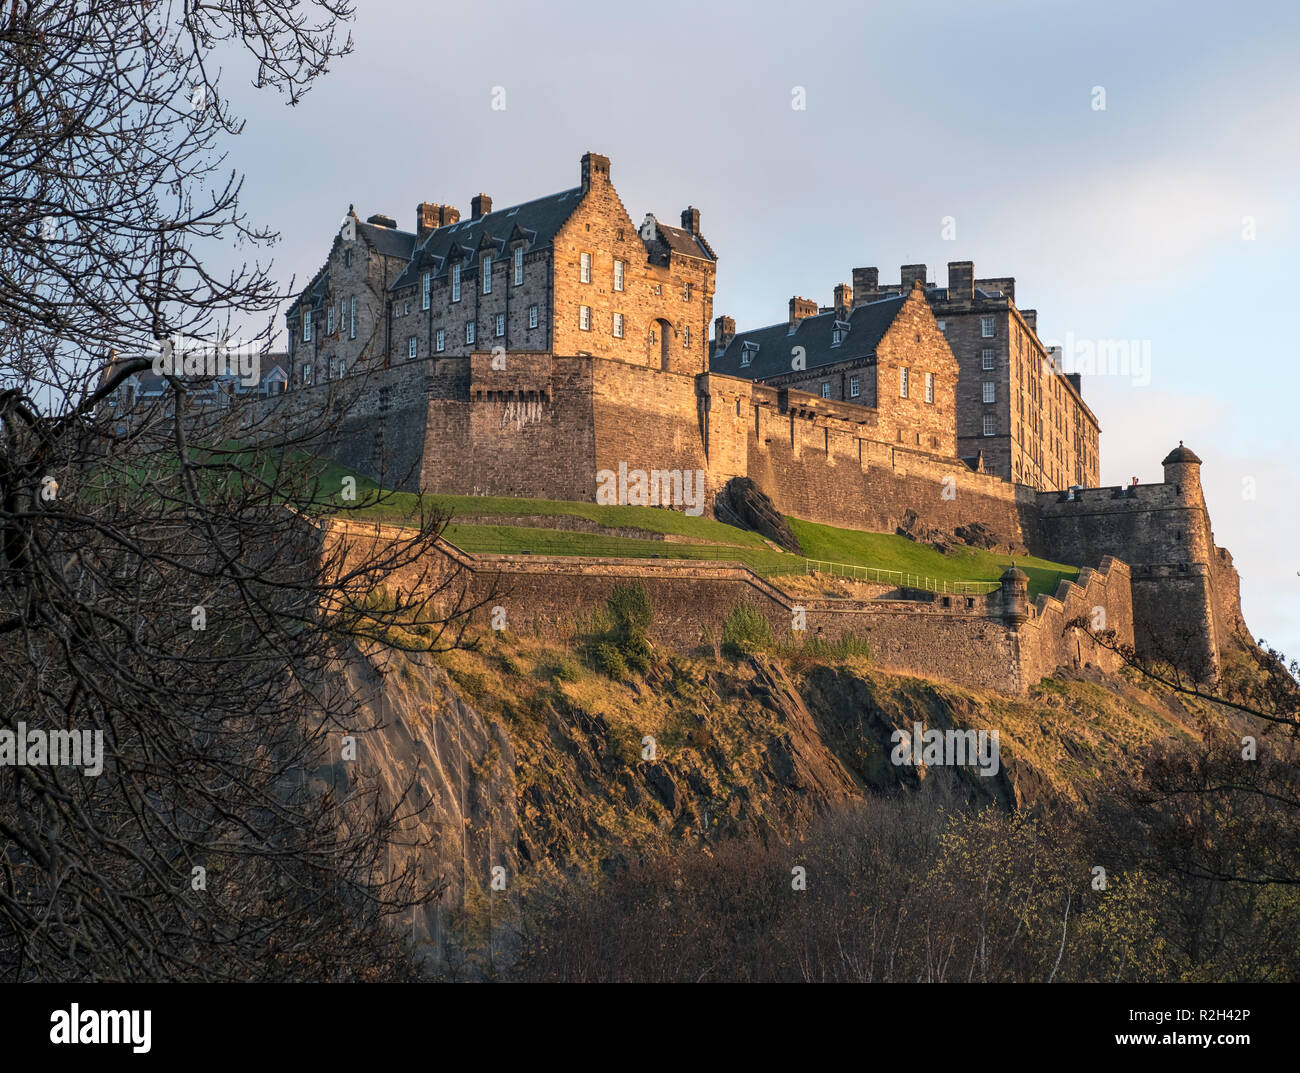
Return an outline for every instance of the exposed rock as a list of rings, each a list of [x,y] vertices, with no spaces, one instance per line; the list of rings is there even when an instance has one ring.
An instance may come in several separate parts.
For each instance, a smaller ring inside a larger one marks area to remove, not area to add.
[[[772,501],[750,477],[735,477],[730,480],[715,499],[715,516],[721,521],[758,532],[784,549],[802,555],[803,550],[785,518],[775,507]]]

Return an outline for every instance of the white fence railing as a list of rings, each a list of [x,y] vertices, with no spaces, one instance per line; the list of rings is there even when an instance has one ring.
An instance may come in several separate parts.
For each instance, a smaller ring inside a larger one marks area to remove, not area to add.
[[[900,571],[818,560],[806,559],[806,573],[812,574],[816,573],[896,585],[901,588],[909,588],[945,594],[966,595],[980,595],[992,592],[1000,588],[1000,583],[995,581],[957,581]]]

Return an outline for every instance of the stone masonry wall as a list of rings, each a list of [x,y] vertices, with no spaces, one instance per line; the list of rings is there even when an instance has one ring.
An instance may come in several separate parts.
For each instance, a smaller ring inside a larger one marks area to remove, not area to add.
[[[508,556],[474,557],[445,545],[442,557],[413,565],[382,583],[410,592],[447,582],[445,595],[477,607],[469,618],[477,628],[490,629],[494,609],[500,608],[506,630],[568,637],[602,608],[615,585],[637,583],[646,587],[655,612],[649,635],[657,645],[687,650],[720,641],[724,621],[739,602],[746,602],[767,616],[776,642],[797,644],[814,636],[829,641],[851,636],[867,640],[872,661],[884,669],[1007,693],[1022,693],[1060,663],[1075,662],[1072,637],[1061,637],[1066,622],[1096,605],[1106,606],[1122,639],[1131,638],[1124,585],[1128,574],[1122,563],[1108,562],[1099,571],[1088,571],[1058,599],[1039,598],[1033,617],[1017,631],[1000,620],[997,592],[986,597],[904,600],[811,600],[792,597],[739,565],[631,560]],[[361,563],[381,545],[402,535],[393,527],[335,521],[329,527],[328,541],[344,541],[346,562]],[[796,609],[802,609],[806,631],[794,630]]]

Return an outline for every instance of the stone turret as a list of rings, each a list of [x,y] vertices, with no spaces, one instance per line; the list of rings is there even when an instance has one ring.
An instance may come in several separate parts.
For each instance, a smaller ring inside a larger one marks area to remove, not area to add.
[[[1012,565],[1000,577],[1001,591],[1002,617],[1007,624],[1015,629],[1029,617],[1028,574]]]
[[[1203,505],[1203,496],[1201,488],[1200,473],[1201,459],[1180,441],[1179,445],[1163,459],[1164,482],[1177,487],[1179,496],[1190,505]]]

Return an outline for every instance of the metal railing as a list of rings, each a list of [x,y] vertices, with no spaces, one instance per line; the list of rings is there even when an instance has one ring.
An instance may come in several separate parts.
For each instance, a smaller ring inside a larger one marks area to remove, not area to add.
[[[835,576],[895,585],[899,587],[945,594],[964,595],[982,595],[995,591],[1001,587],[998,581],[958,581],[935,578],[925,575],[894,570],[818,560],[806,559],[806,574],[822,573]]]
[[[653,546],[630,548],[629,543],[651,545],[649,541],[634,541],[627,538],[611,538],[582,534],[575,547],[568,538],[578,535],[566,532],[558,540],[548,539],[540,529],[535,540],[525,541],[502,539],[496,535],[460,534],[453,543],[463,551],[476,555],[541,555],[577,556],[736,562],[765,578],[795,575],[822,575],[894,585],[901,588],[955,595],[984,595],[1001,587],[998,581],[956,581],[903,571],[783,555],[766,549],[670,542],[653,542]]]

